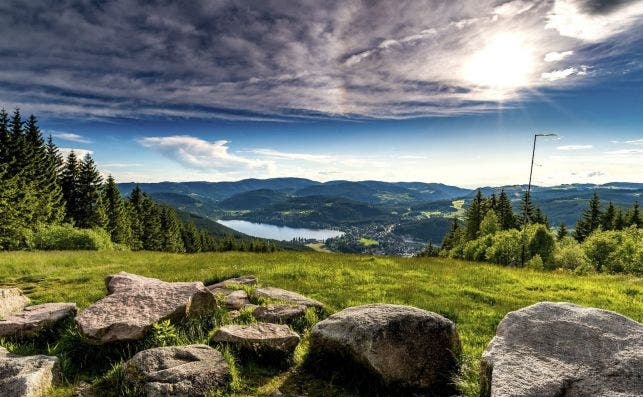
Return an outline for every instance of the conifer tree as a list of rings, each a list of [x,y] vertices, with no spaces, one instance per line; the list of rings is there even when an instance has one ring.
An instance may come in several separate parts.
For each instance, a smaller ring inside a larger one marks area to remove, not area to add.
[[[0,164],[4,164],[7,169],[8,165],[13,161],[13,154],[10,150],[11,144],[11,135],[9,129],[9,115],[3,107],[0,111]],[[8,177],[8,169],[3,170],[3,173],[7,179]]]
[[[182,230],[182,237],[184,245],[186,252],[190,253],[194,253],[201,252],[201,237],[198,230],[192,222],[187,222],[189,223],[184,224]]]
[[[161,250],[167,252],[184,252],[185,250],[181,233],[181,225],[174,210],[168,207],[162,206],[160,214],[160,219],[162,234],[162,245]]]
[[[68,155],[60,175],[60,183],[65,203],[65,220],[73,224],[79,215],[79,173],[80,169],[77,157],[73,149]]]
[[[595,191],[589,202],[588,207],[584,212],[581,219],[578,221],[575,229],[576,233],[576,239],[581,242],[600,226],[601,222],[600,200],[597,193]]]
[[[103,189],[103,203],[105,210],[107,222],[106,223],[106,229],[109,234],[113,242],[121,244],[130,244],[131,232],[128,214],[114,179],[110,174]]]
[[[612,230],[614,229],[615,213],[616,213],[615,208],[612,202],[610,201],[604,213],[602,214],[601,219],[601,226],[603,230]]]
[[[523,199],[521,203],[521,216],[520,220],[521,224],[528,224],[534,222],[534,217],[535,209],[531,199],[531,195],[530,192],[525,192]]]
[[[564,223],[561,223],[558,229],[557,234],[557,240],[560,241],[569,234],[566,227]]]
[[[638,201],[635,201],[633,205],[628,214],[627,222],[628,226],[634,226],[638,228],[640,228],[643,223],[641,217],[639,203]]]
[[[460,225],[457,217],[453,217],[451,227],[450,229],[444,237],[441,246],[441,248],[448,251],[454,247],[458,243],[457,238],[459,230]]]
[[[0,214],[2,215],[0,218],[0,250],[16,249],[21,247],[21,237],[26,226],[25,218],[22,216],[19,198],[20,194],[18,190],[17,177],[9,177],[7,164],[0,163]]]
[[[466,213],[465,226],[466,236],[467,240],[473,240],[477,238],[480,229],[480,225],[482,221],[484,214],[483,208],[484,200],[484,196],[479,188],[476,195],[472,201]]]
[[[143,249],[143,237],[144,233],[143,218],[143,194],[139,186],[137,184],[130,194],[129,200],[127,202],[127,207],[129,215],[131,232],[131,242],[130,247],[135,250]]]
[[[76,225],[81,228],[103,228],[106,223],[106,216],[102,201],[101,189],[102,187],[102,178],[96,167],[95,163],[88,153],[81,162],[78,171],[78,185],[77,183],[78,204],[77,213],[75,219]]]
[[[503,189],[501,192],[496,206],[497,208],[496,212],[497,212],[502,230],[512,229],[517,227],[516,217],[513,211],[511,203],[505,191]]]
[[[626,224],[623,212],[620,208],[617,208],[616,210],[613,225],[614,223],[614,230],[622,230],[625,228]]]

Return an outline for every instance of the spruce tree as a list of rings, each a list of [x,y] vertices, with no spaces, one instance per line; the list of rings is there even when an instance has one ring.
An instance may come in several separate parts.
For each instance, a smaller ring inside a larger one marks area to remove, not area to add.
[[[135,250],[143,249],[143,236],[144,232],[143,225],[143,217],[144,213],[143,208],[143,193],[137,184],[130,194],[129,199],[127,202],[127,207],[129,215],[131,234],[131,240],[130,247]]]
[[[505,191],[503,189],[501,192],[496,206],[497,208],[496,212],[497,212],[502,230],[512,229],[517,227],[516,217],[513,211],[511,203]]]
[[[107,222],[106,223],[106,229],[110,236],[113,242],[121,244],[130,244],[131,232],[128,213],[114,179],[110,174],[103,189],[103,203],[105,210]]]
[[[581,219],[577,222],[576,229],[576,239],[581,242],[600,226],[601,222],[600,200],[597,193],[595,191],[589,202],[588,207],[584,212]]]
[[[615,213],[614,222],[614,230],[622,230],[626,227],[626,222],[624,217],[623,212],[620,208],[617,208]]]
[[[0,111],[0,164],[4,164],[7,169],[9,164],[13,161],[13,154],[10,150],[11,146],[11,135],[9,129],[9,115],[3,107]],[[8,174],[8,169],[3,170],[3,176],[4,174],[6,179]]]
[[[484,214],[483,208],[484,202],[484,196],[479,188],[466,213],[465,226],[466,236],[467,240],[473,240],[477,238],[479,233],[480,227]]]
[[[601,226],[603,230],[613,230],[614,228],[614,224],[616,212],[615,208],[612,202],[610,201],[605,211],[601,217]]]
[[[198,230],[193,223],[189,222],[184,224],[182,230],[182,237],[186,253],[194,253],[201,252],[201,237]]]
[[[526,224],[532,223],[534,220],[534,215],[535,209],[531,199],[531,195],[530,192],[525,192],[523,199],[521,203],[521,216],[520,221],[523,226]]]
[[[102,201],[101,191],[102,187],[102,178],[96,167],[95,163],[88,153],[83,159],[80,164],[78,172],[78,182],[77,186],[78,200],[78,206],[75,220],[78,227],[83,228],[103,228],[106,223],[106,216]]]
[[[161,250],[167,252],[184,252],[185,250],[183,243],[181,232],[181,224],[176,215],[175,211],[169,207],[163,206],[161,209],[160,218],[162,234],[162,245]]]
[[[65,221],[69,222],[73,224],[79,216],[79,173],[80,169],[77,157],[73,149],[68,155],[60,175],[60,183],[65,204]]]
[[[632,207],[628,213],[627,222],[628,226],[634,226],[640,229],[643,222],[642,221],[640,211],[639,202],[635,201]]]
[[[557,234],[557,240],[560,241],[569,234],[566,227],[564,223],[561,223],[558,229]]]
[[[459,222],[457,217],[453,217],[450,230],[446,234],[443,239],[441,246],[441,248],[448,251],[454,247],[458,243],[457,239],[459,228]]]
[[[142,209],[142,219],[141,217],[143,231],[142,240],[142,245],[144,250],[153,251],[162,251],[163,235],[161,227],[161,215],[160,207],[145,193],[143,194]]]
[[[17,177],[9,177],[7,164],[0,163],[0,213],[2,216],[0,218],[0,250],[16,249],[21,248],[23,232],[26,227],[26,220],[22,213],[20,205],[21,203],[19,199],[20,195],[18,188]]]

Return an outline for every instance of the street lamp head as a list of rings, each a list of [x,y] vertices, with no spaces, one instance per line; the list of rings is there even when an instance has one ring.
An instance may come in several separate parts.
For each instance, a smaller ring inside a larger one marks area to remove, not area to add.
[[[553,133],[546,133],[542,134],[536,134],[536,136],[546,137],[553,136],[558,136],[557,134]]]

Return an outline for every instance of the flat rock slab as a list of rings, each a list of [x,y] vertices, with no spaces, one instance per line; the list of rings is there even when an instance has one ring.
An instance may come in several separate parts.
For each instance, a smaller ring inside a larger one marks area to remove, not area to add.
[[[307,307],[323,308],[323,304],[320,302],[306,297],[295,292],[273,287],[264,287],[256,289],[253,293],[253,297],[260,297],[299,305],[303,305]]]
[[[0,290],[0,319],[5,318],[10,315],[21,310],[30,303],[30,299],[23,295],[20,289],[16,288],[5,288]]]
[[[246,291],[242,290],[236,290],[225,288],[213,288],[207,287],[214,295],[222,295],[225,302],[226,306],[229,310],[239,310],[246,306],[250,304],[250,302]]]
[[[46,303],[41,305],[28,306],[21,311],[10,315],[4,318],[4,320],[0,320],[0,337],[15,337],[19,338],[26,337],[32,337],[37,335],[44,330],[54,327],[64,320],[73,316],[76,312],[76,303]]]
[[[145,392],[147,396],[204,396],[221,389],[226,389],[231,381],[231,374],[226,360],[220,352],[206,345],[190,345],[177,347],[162,347],[149,349],[135,354],[125,365],[126,379],[132,384],[136,385]]]
[[[497,328],[496,335],[483,353],[481,365],[483,396],[505,397],[582,397],[626,397],[643,396],[643,325],[622,315],[609,311],[566,303],[541,302],[506,315]]]
[[[253,316],[260,322],[277,323],[285,323],[304,316],[306,312],[307,307],[303,305],[277,304],[267,304],[269,305],[256,307],[253,312]]]
[[[315,356],[320,365],[329,367],[341,363],[373,375],[376,381],[387,386],[421,390],[430,390],[434,395],[449,394],[452,390],[451,379],[454,373],[460,348],[459,338],[454,325],[451,321],[437,314],[413,307],[387,304],[369,304],[345,309],[316,324],[311,331],[310,348],[311,356]]]
[[[58,358],[43,355],[29,356],[20,356],[9,353],[6,349],[0,347],[0,396],[5,397],[39,397],[46,396],[48,391],[54,384],[59,382],[61,377],[59,361]]]
[[[289,354],[294,351],[300,339],[299,335],[292,331],[287,325],[266,323],[258,323],[247,325],[227,325],[218,329],[210,340],[215,343],[224,343],[236,346],[242,348],[257,350],[269,350]]]
[[[112,342],[140,340],[154,323],[169,319],[181,319],[186,317],[207,314],[215,308],[215,296],[200,282],[167,282],[122,272],[105,278],[109,295],[82,311],[76,318],[76,323],[81,334],[90,341],[98,344]]]
[[[229,279],[228,279],[208,286],[208,289],[217,288],[226,288],[233,285],[256,285],[258,281],[256,277],[252,275],[243,276]]]

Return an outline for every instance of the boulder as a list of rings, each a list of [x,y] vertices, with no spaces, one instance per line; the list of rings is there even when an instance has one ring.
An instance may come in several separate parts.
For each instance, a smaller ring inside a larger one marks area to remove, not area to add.
[[[106,283],[109,294],[80,313],[76,318],[76,323],[81,334],[91,342],[99,344],[113,342],[140,340],[154,323],[169,319],[173,320],[206,314],[212,311],[215,306],[215,296],[200,282],[167,282],[122,272],[105,278]]]
[[[246,291],[242,290],[234,290],[226,288],[211,288],[207,287],[215,296],[219,295],[223,296],[226,306],[229,310],[239,310],[245,306],[250,304]]]
[[[30,300],[25,296],[22,293],[19,288],[5,288],[0,290],[0,319],[5,318],[10,315],[21,310],[29,304]]]
[[[133,356],[124,366],[127,381],[145,392],[146,396],[203,396],[221,389],[227,388],[231,380],[231,376],[228,363],[220,352],[206,345],[190,345],[177,347],[159,347],[142,351]]]
[[[453,390],[451,380],[455,370],[460,348],[459,337],[454,325],[451,321],[435,313],[408,306],[385,304],[369,304],[345,309],[316,324],[311,331],[310,350],[312,361],[316,361],[322,368],[332,368],[337,364],[349,367],[347,373],[353,373],[353,369],[362,373],[361,379],[371,379],[368,375],[374,375],[369,386],[382,385],[397,389],[427,390],[436,395],[450,394]]]
[[[483,396],[542,397],[564,396],[568,397],[595,396],[614,397],[643,396],[643,327],[640,323],[614,312],[566,303],[541,302],[507,314],[497,328],[496,335],[483,353],[481,365]]]
[[[306,312],[306,306],[302,305],[278,304],[269,304],[265,306],[260,306],[254,309],[253,315],[258,321],[272,323],[285,323],[304,316]]]
[[[299,305],[303,305],[307,307],[322,308],[323,304],[320,302],[306,297],[295,292],[273,287],[265,287],[256,289],[253,293],[253,297],[257,297],[267,298],[276,301],[280,301]]]
[[[4,318],[4,320],[0,320],[0,337],[32,337],[37,335],[42,331],[54,327],[63,321],[73,316],[76,312],[76,303],[46,303],[41,305],[28,306],[21,311],[10,315]]]
[[[214,284],[207,287],[208,289],[217,288],[227,288],[233,285],[257,285],[257,278],[252,275],[248,275],[229,279]]]
[[[248,325],[228,325],[220,327],[211,338],[211,342],[229,344],[242,349],[247,349],[259,351],[269,351],[288,354],[292,353],[299,343],[300,337],[286,325],[266,323],[257,323]]]
[[[43,355],[27,356],[20,356],[10,353],[5,349],[0,346],[0,396],[7,397],[38,397],[45,396],[50,388],[61,379],[60,367],[58,358]]]

